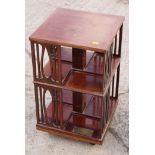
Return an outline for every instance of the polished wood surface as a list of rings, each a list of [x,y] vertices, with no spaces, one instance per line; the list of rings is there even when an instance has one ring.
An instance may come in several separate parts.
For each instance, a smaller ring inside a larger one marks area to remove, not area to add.
[[[102,80],[103,82],[102,76],[95,75],[82,72],[76,71],[72,71],[66,83],[65,82],[65,87],[69,88],[67,89],[72,89],[76,91],[80,91],[78,92],[84,91],[88,93],[91,92],[89,93],[95,92],[102,93]]]
[[[77,48],[91,50],[100,52],[104,52],[109,49],[110,46],[112,41],[116,35],[124,20],[124,17],[120,16],[110,15],[106,14],[94,13],[82,11],[72,10],[70,9],[58,8],[30,37],[30,40],[33,41],[39,42],[43,42],[62,45]]]
[[[69,75],[65,83],[64,82],[64,87],[70,90],[86,93],[91,94],[102,96],[103,94],[103,64],[101,64],[100,68],[98,65],[96,68],[96,60],[92,59],[91,60],[89,64],[88,64],[86,68],[86,72],[82,72],[77,70],[72,70]],[[109,79],[108,83],[110,84],[111,80],[112,82],[112,77],[113,77],[120,63],[120,58],[116,57],[114,57],[112,61],[112,74],[110,78]],[[96,73],[98,74],[93,74]],[[108,85],[107,87],[109,87]]]
[[[87,52],[87,63],[85,66],[84,72],[79,71],[81,70],[76,70],[72,69],[72,61],[71,56],[72,58],[72,53],[70,49],[66,48],[62,48],[62,52],[64,56],[65,54],[63,53],[67,53],[67,55],[66,57],[62,57],[62,76],[64,81],[63,87],[68,89],[80,92],[98,95],[102,96],[103,88],[102,84],[103,82],[103,69],[104,67],[102,59],[100,57],[99,58],[97,53],[93,54],[92,52]],[[110,83],[115,72],[120,62],[120,58],[118,57],[113,57],[112,62],[112,74],[109,83]],[[50,74],[50,64],[49,62],[44,66],[45,75],[49,76]],[[69,75],[68,76],[68,77],[65,76]]]
[[[72,68],[72,49],[70,48],[65,47],[61,47],[61,53],[62,69],[62,80],[64,80],[66,76]],[[50,61],[49,61],[45,64],[44,69],[44,73],[48,78],[51,74],[51,70]],[[87,51],[89,52],[86,52],[86,64],[84,65],[87,65],[90,61],[90,60],[94,54],[95,53],[91,51]]]
[[[61,60],[68,62],[72,62],[72,56],[73,58],[72,53],[72,48],[66,47],[67,46],[62,46],[61,49]],[[95,52],[91,51],[87,50],[86,55],[86,66],[92,57],[94,53]]]
[[[97,53],[87,52],[85,60],[88,59],[87,63],[83,66],[83,70],[76,70],[76,68],[72,68],[72,55],[73,57],[72,51],[68,48],[62,48],[62,56],[64,52],[68,55],[65,57],[61,56],[62,74],[63,79],[64,77],[64,82],[62,88],[62,102],[60,103],[56,103],[52,100],[47,104],[40,107],[42,109],[42,116],[37,117],[41,117],[38,122],[37,127],[40,130],[47,131],[55,134],[65,136],[65,137],[76,136],[72,139],[79,139],[83,141],[99,144],[101,144],[103,139],[103,133],[106,132],[107,127],[109,124],[108,122],[112,119],[112,115],[116,107],[117,98],[115,96],[116,91],[113,90],[116,88],[116,84],[113,89],[112,87],[111,97],[108,104],[108,112],[107,110],[107,106],[103,108],[103,78],[104,62],[103,60],[104,56]],[[111,81],[109,81],[109,85],[112,81],[112,85],[117,80],[112,80],[114,76],[120,63],[120,58],[117,56],[113,56],[111,67],[112,67]],[[49,76],[51,71],[50,64],[48,61],[43,70],[45,75]],[[55,88],[49,85],[47,86],[44,84],[35,83],[36,86],[43,87],[43,89],[54,90]],[[61,125],[63,129],[58,132],[54,129],[57,128]],[[105,122],[102,130],[100,130],[101,126],[101,122]],[[106,115],[104,117],[102,116],[106,111]],[[47,128],[51,126],[53,128]],[[103,117],[105,121],[102,120]],[[109,88],[109,86],[106,87]]]

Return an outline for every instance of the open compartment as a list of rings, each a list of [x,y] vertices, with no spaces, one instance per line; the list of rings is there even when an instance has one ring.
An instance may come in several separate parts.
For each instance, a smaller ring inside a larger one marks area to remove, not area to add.
[[[120,63],[120,58],[116,56],[113,56],[112,58],[111,70],[109,78],[107,80],[102,77],[108,76],[107,75],[104,71],[104,67],[103,56],[98,54],[99,53],[94,53],[94,54],[84,69],[84,70],[71,69],[70,73],[68,75],[64,81],[63,85],[64,85],[65,88],[71,90],[86,93],[93,94],[97,95],[102,96],[104,90],[107,89],[107,88],[112,80],[113,77]]]
[[[64,80],[67,76],[71,70],[73,66],[73,48],[69,47],[62,46],[50,44],[48,44],[34,43],[32,48],[33,50],[32,54],[33,54],[34,81],[39,82],[51,84],[61,85]],[[87,51],[85,60],[86,64],[84,65],[87,65],[94,54],[94,52],[92,51]],[[75,58],[74,61],[76,60]]]
[[[65,89],[49,86],[45,86],[41,84],[35,84],[35,89],[36,103],[37,124],[37,128],[42,130],[46,130],[47,128],[52,132],[65,134],[66,137],[70,135],[78,136],[82,138],[87,141],[87,140],[91,141],[95,143],[100,143],[105,134],[106,130],[109,125],[117,105],[117,71],[110,85],[105,94],[106,95],[100,96],[94,95],[87,93],[80,93],[73,91]],[[76,93],[78,93],[79,98],[78,102],[74,99]],[[75,107],[81,103],[82,101],[82,110]],[[80,99],[81,96],[83,100]]]

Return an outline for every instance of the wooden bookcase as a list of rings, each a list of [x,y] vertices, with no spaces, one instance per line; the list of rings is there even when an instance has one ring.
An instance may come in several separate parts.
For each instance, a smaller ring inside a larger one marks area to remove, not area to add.
[[[117,106],[118,99],[119,77],[120,67],[121,49],[123,25],[124,17],[119,16],[95,13],[59,8],[30,36],[32,58],[35,98],[36,107],[37,129],[58,135],[95,144],[101,144]]]

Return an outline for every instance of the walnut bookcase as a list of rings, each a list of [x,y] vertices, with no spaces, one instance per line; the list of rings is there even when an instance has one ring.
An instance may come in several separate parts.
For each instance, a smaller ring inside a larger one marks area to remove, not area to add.
[[[95,144],[101,144],[117,106],[118,99],[119,77],[120,67],[121,49],[123,25],[124,17],[120,16],[111,15],[87,12],[58,8],[30,37],[32,58],[35,98],[36,107],[37,129],[58,135]]]

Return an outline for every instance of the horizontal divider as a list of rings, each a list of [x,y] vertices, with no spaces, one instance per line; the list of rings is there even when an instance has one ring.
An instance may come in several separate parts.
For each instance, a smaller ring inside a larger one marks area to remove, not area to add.
[[[72,111],[73,115],[79,115],[89,118],[99,120],[102,118],[100,117],[94,116],[86,114],[85,114],[78,112]]]

